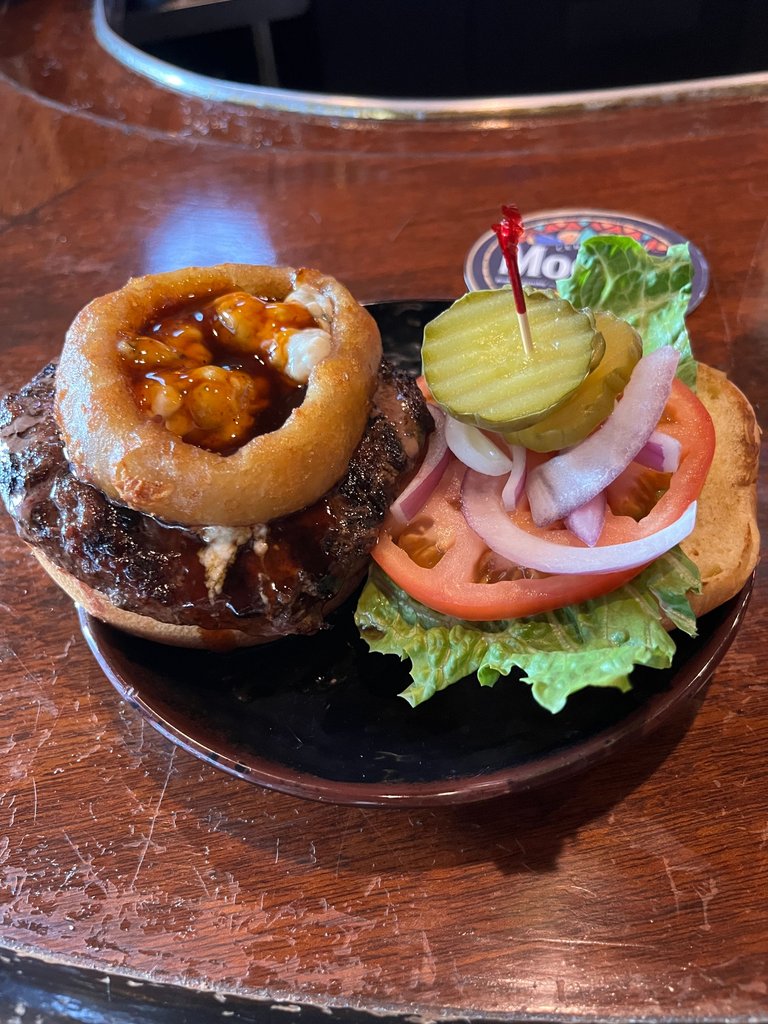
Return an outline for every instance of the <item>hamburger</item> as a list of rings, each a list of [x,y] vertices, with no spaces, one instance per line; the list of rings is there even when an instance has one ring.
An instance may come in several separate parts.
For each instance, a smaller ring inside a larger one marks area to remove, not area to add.
[[[316,632],[361,581],[386,511],[418,459],[432,422],[415,382],[383,361],[376,323],[339,282],[315,270],[227,264],[137,278],[84,307],[67,333],[61,356],[0,404],[0,493],[20,535],[55,582],[89,613],[132,634],[174,645],[226,649]]]
[[[373,553],[373,566],[357,607],[356,622],[371,650],[410,661],[412,682],[401,694],[414,707],[467,676],[487,686],[517,670],[539,704],[556,713],[571,695],[589,685],[629,690],[634,665],[669,668],[675,651],[674,631],[696,635],[696,619],[739,593],[760,557],[755,503],[760,434],[750,402],[722,372],[694,361],[684,320],[690,298],[692,269],[686,245],[673,246],[665,257],[653,257],[630,238],[594,237],[581,246],[571,279],[560,283],[558,294],[527,291],[533,350],[526,349],[511,289],[470,293],[445,311],[425,329],[422,386],[436,425],[419,471],[391,508]]]

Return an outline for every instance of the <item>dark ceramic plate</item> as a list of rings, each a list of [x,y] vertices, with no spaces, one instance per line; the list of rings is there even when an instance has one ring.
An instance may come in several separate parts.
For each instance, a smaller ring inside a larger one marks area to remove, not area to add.
[[[199,757],[251,782],[311,799],[359,805],[430,804],[468,802],[526,789],[572,774],[661,723],[703,686],[729,647],[748,605],[751,581],[736,598],[702,619],[697,640],[677,633],[678,650],[670,671],[636,669],[631,693],[589,688],[570,698],[564,711],[554,716],[539,707],[517,675],[500,680],[494,688],[483,688],[473,679],[463,680],[414,710],[396,696],[409,681],[407,670],[395,657],[370,654],[354,628],[353,601],[334,613],[332,628],[314,637],[288,639],[265,647],[222,654],[180,650],[133,638],[80,613],[82,630],[102,669],[126,701],[139,710],[161,733]],[[379,322],[386,349],[401,364],[412,367],[417,360],[423,324],[445,308],[445,303],[397,302],[370,307]]]

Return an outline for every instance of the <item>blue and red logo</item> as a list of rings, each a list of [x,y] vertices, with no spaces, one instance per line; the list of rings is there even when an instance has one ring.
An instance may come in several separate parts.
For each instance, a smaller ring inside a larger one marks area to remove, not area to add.
[[[519,267],[523,283],[538,288],[555,288],[558,280],[569,277],[580,243],[590,237],[603,234],[628,236],[634,238],[653,254],[664,255],[672,244],[688,242],[694,271],[689,312],[698,305],[706,293],[709,281],[709,268],[703,255],[697,247],[674,230],[656,223],[623,214],[604,211],[584,211],[556,210],[535,213],[524,217],[524,233],[519,245]],[[468,252],[465,262],[465,280],[470,291],[502,287],[510,282],[494,231],[489,230],[477,240]]]

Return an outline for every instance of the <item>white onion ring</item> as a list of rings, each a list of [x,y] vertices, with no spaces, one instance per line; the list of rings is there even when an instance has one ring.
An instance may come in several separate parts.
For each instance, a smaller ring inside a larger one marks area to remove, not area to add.
[[[56,377],[56,415],[75,475],[97,486],[109,497],[142,512],[187,525],[237,526],[269,521],[313,503],[341,478],[366,426],[381,355],[381,343],[375,322],[340,283],[316,271],[231,264],[216,267],[194,268],[133,279],[119,291],[92,301],[78,316],[69,330]],[[311,372],[304,399],[279,429],[254,438],[228,457],[183,442],[163,425],[146,418],[133,399],[116,346],[118,336],[137,333],[160,311],[176,303],[199,298],[202,305],[218,294],[238,290],[280,301],[292,290],[304,286],[313,289],[332,304],[331,351]]]
[[[669,397],[679,356],[675,350],[668,346],[656,350],[639,360],[620,400],[601,428],[581,442],[528,473],[527,492],[534,521],[541,528],[563,518],[599,493],[625,469],[643,447],[656,427]]]
[[[405,525],[419,512],[439,482],[450,459],[450,452],[446,442],[444,425],[446,416],[442,409],[430,404],[428,408],[435,422],[435,428],[428,440],[425,456],[416,474],[390,507],[390,513],[399,524]]]
[[[464,477],[461,496],[462,509],[469,525],[488,547],[512,563],[543,572],[557,574],[597,574],[638,567],[653,561],[689,535],[695,526],[696,502],[691,503],[680,518],[665,528],[641,539],[620,544],[581,548],[557,543],[529,533],[514,524],[503,507],[500,498],[501,487],[498,481],[469,470]]]
[[[448,446],[456,457],[469,468],[490,476],[500,476],[509,473],[512,468],[512,463],[508,456],[481,430],[476,426],[461,422],[447,414],[445,424],[445,435]]]

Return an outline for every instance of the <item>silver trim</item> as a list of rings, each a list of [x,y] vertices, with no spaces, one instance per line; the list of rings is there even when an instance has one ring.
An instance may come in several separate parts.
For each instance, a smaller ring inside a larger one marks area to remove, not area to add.
[[[108,53],[130,70],[170,90],[207,101],[233,103],[265,110],[333,118],[367,119],[377,121],[423,121],[469,119],[497,120],[508,116],[567,109],[595,109],[669,101],[690,96],[705,97],[768,91],[768,71],[661,84],[562,93],[468,99],[415,99],[403,100],[315,93],[242,84],[221,80],[179,68],[146,53],[129,43],[115,32],[108,23],[103,0],[94,0],[93,21],[97,40]]]

